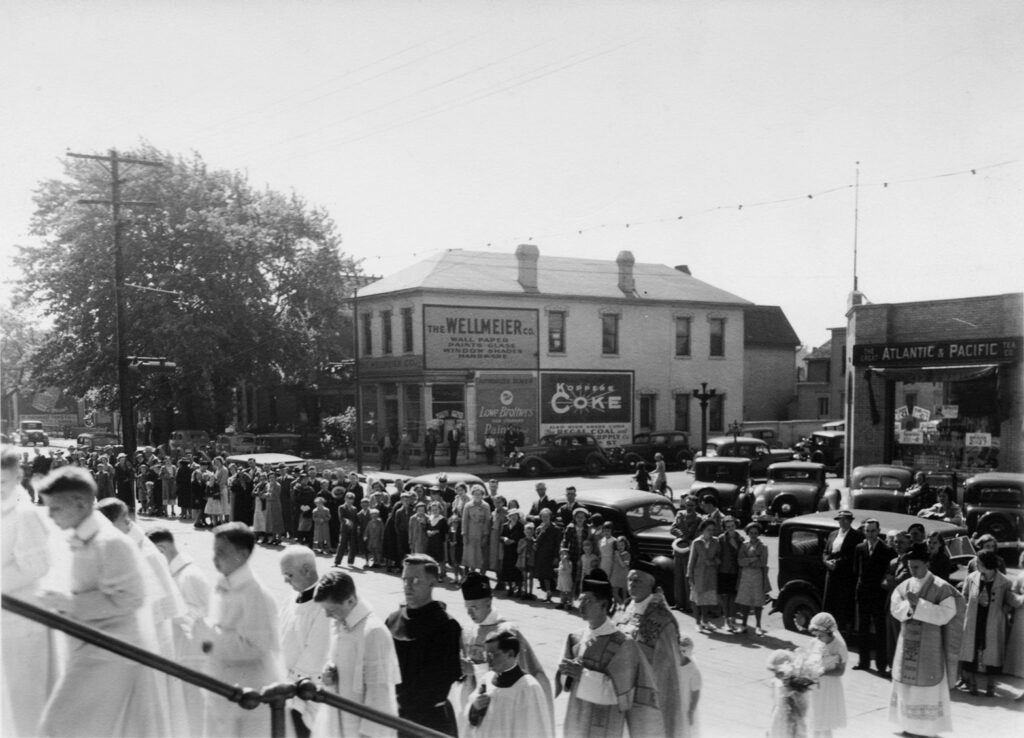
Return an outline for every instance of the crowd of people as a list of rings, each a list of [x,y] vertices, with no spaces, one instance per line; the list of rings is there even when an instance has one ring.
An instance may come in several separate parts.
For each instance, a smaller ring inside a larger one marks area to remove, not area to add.
[[[394,489],[310,466],[267,469],[180,458],[175,464],[106,462],[60,464],[25,488],[20,483],[25,459],[3,451],[4,590],[230,683],[258,687],[278,681],[311,680],[329,692],[454,736],[554,736],[554,697],[567,692],[564,736],[698,735],[702,680],[691,649],[652,575],[631,566],[629,548],[606,522],[576,503],[573,487],[559,505],[541,482],[528,512],[498,493],[498,483]],[[942,540],[927,542],[920,524],[884,537],[876,520],[854,530],[851,513],[842,510],[822,556],[827,570],[824,611],[810,623],[819,670],[806,725],[772,717],[770,735],[800,735],[803,727],[825,736],[846,726],[842,676],[849,660],[843,633],[857,632],[860,667],[892,678],[891,718],[905,731],[924,736],[950,730],[949,685],[961,678],[964,690],[993,694],[992,671],[1024,675],[1024,577],[1011,583],[997,554],[984,543],[960,592],[942,579]],[[5,683],[4,735],[250,735],[266,731],[266,717],[77,641],[62,655],[48,630],[4,613],[4,641]],[[698,628],[744,631],[752,613],[759,633],[769,587],[767,554],[756,522],[743,529],[699,491],[686,497],[672,530],[690,543],[682,607],[693,607]],[[569,635],[558,664],[541,664],[526,635],[494,606],[496,592],[547,601],[577,612],[585,627]],[[287,707],[296,736],[394,735],[379,723],[297,697]],[[210,583],[158,519],[144,531],[132,513],[137,510],[176,516],[213,529],[211,558],[221,578]],[[375,614],[344,567],[360,558],[363,568],[379,567],[400,573],[405,602],[389,614]],[[278,563],[296,598],[280,609],[248,563],[259,542],[286,542]],[[460,587],[471,626],[465,628],[433,598],[434,588],[451,580]],[[57,576],[56,540],[31,494],[70,537],[69,570]],[[189,503],[182,507],[182,489],[154,467],[187,471]],[[202,512],[192,506],[191,482],[197,471],[204,489]],[[131,485],[118,486],[117,464],[132,468]],[[103,709],[96,709],[93,684],[104,684]],[[325,554],[335,567],[320,572]],[[772,673],[785,671],[779,658]]]

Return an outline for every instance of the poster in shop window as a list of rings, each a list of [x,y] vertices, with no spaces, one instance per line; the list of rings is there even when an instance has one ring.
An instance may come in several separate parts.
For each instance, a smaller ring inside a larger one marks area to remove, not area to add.
[[[424,366],[428,370],[537,370],[539,361],[538,326],[539,321],[537,309],[523,309],[432,305],[423,305]]]
[[[604,449],[631,442],[633,414],[633,372],[607,372],[565,371],[561,372],[541,372],[540,393],[540,435],[560,433],[585,433],[593,436]]]

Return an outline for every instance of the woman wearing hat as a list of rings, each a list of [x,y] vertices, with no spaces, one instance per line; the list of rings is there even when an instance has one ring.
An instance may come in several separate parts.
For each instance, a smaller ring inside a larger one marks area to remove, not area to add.
[[[518,543],[525,535],[521,511],[516,507],[508,510],[508,517],[501,530],[502,556],[502,564],[499,579],[499,585],[504,584],[507,588],[510,597],[517,594],[519,589],[520,575],[517,565],[517,551]]]

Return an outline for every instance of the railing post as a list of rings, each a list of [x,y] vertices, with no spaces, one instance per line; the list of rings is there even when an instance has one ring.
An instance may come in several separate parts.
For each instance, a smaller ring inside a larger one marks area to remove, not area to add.
[[[271,712],[271,723],[270,734],[271,738],[285,738],[286,732],[286,701],[297,693],[295,684],[284,682],[280,682],[265,687],[261,693],[261,700],[268,704]]]

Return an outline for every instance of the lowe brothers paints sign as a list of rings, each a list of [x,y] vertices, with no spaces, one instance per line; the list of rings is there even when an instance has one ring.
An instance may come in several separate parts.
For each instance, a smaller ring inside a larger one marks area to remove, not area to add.
[[[537,369],[539,360],[538,329],[538,311],[533,309],[516,309],[428,305],[424,305],[424,367],[428,370],[474,370],[491,369],[496,370]]]
[[[560,433],[585,433],[594,436],[600,445],[605,448],[632,442],[633,372],[602,372],[568,371],[567,372],[541,372],[540,407],[541,435]]]
[[[533,373],[512,374],[508,373],[479,373],[476,378],[476,416],[477,441],[482,446],[488,434],[494,437],[497,448],[501,449],[507,432],[511,430],[525,444],[537,443],[538,435],[538,379]]]

